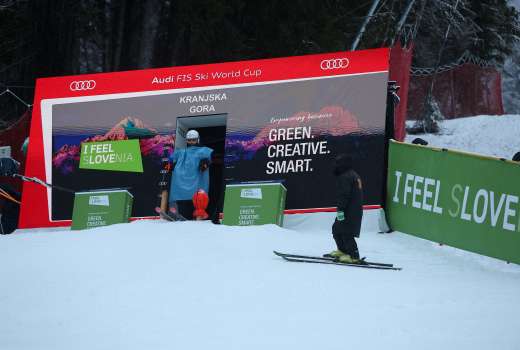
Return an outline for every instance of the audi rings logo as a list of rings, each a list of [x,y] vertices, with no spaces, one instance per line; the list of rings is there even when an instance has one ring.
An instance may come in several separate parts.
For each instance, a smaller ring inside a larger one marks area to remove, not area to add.
[[[82,81],[72,81],[69,87],[71,91],[79,91],[92,90],[96,87],[96,82],[93,80],[86,80]]]
[[[347,68],[349,65],[349,59],[347,58],[335,58],[337,59],[322,60],[320,64],[320,68],[323,70],[342,69]]]

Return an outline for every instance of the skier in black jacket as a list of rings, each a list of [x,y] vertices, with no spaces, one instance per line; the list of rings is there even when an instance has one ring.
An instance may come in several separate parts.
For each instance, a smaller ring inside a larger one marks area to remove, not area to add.
[[[336,177],[337,207],[337,216],[332,228],[332,233],[338,249],[324,256],[337,258],[340,262],[351,263],[359,262],[359,253],[355,237],[359,237],[363,212],[363,193],[362,182],[359,175],[352,169],[352,158],[344,153],[336,157],[335,162],[334,174]]]

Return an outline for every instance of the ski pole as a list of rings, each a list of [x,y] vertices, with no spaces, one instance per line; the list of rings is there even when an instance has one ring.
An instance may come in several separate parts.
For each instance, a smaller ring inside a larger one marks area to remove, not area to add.
[[[47,183],[40,179],[35,177],[28,177],[23,175],[17,174],[13,174],[13,177],[19,178],[23,180],[24,181],[31,182],[42,185],[46,187],[52,188],[58,190],[59,190],[70,193],[75,194],[74,190],[55,185],[54,185]]]

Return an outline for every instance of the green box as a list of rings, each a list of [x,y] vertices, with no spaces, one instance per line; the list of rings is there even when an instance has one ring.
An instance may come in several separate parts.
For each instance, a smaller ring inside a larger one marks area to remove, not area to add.
[[[96,227],[109,225],[119,223],[127,223],[131,215],[133,200],[132,194],[123,189],[107,189],[101,190],[75,193],[72,223],[71,230],[77,230]]]
[[[227,185],[225,192],[224,211],[223,224],[228,225],[248,226],[251,225],[276,224],[282,227],[284,214],[286,195],[286,188],[280,183],[249,183],[245,184]]]

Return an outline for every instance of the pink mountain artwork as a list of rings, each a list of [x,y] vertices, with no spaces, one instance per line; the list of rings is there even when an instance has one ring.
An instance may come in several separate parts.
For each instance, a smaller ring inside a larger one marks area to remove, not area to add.
[[[137,138],[133,136],[143,135],[147,137],[139,139],[142,157],[154,157],[158,159],[162,157],[163,153],[163,147],[168,144],[174,145],[175,141],[175,136],[170,134],[166,135],[161,135],[154,129],[148,126],[138,118],[127,116],[110,129],[107,133],[86,138],[80,143],[87,142],[94,142],[109,141],[126,140],[132,138]],[[53,156],[52,163],[54,168],[58,169],[64,175],[72,173],[78,168],[80,159],[80,145],[63,145]],[[173,147],[170,147],[171,154]]]

